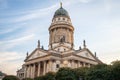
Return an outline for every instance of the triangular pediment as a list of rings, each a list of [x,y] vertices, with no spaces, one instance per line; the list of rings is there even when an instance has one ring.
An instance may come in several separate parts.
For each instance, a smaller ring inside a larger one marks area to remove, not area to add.
[[[96,60],[97,59],[89,50],[85,49],[86,50],[83,50],[77,53],[76,55],[80,55],[78,56],[84,57],[89,59]]]
[[[34,59],[39,57],[46,56],[48,53],[40,49],[35,49],[27,58],[26,60],[29,60]]]
[[[60,45],[54,48],[55,51],[64,52],[69,51],[71,49],[69,47],[62,45]]]

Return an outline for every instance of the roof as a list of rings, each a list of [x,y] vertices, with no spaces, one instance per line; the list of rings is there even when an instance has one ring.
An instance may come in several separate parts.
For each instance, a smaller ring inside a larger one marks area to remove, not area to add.
[[[69,18],[69,15],[67,11],[61,6],[59,9],[57,9],[54,15],[54,17],[60,16],[64,16]]]

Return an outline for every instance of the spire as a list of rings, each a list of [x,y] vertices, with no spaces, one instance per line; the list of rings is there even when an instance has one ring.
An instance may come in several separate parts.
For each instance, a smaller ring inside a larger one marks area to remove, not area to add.
[[[60,2],[60,6],[62,9],[62,2]]]
[[[29,53],[27,51],[26,56],[27,58],[29,54]]]
[[[44,46],[42,46],[42,50],[44,50]]]
[[[94,53],[95,57],[97,57],[96,52]]]
[[[83,47],[86,48],[86,42],[87,41],[83,40]]]
[[[80,51],[82,49],[80,45],[79,48]]]
[[[38,48],[40,48],[40,40],[38,40]]]

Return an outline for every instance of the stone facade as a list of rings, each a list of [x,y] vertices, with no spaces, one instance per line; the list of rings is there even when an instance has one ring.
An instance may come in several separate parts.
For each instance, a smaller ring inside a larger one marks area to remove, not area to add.
[[[49,28],[49,49],[47,50],[40,46],[40,41],[38,41],[38,45],[36,49],[31,53],[30,52],[29,56],[27,52],[27,56],[25,60],[24,67],[24,77],[27,78],[32,78],[37,77],[43,75],[44,75],[49,72],[56,72],[59,68],[64,67],[76,68],[81,67],[91,67],[89,66],[94,65],[102,63],[86,46],[85,39],[83,42],[83,48],[80,47],[79,50],[75,50],[74,47],[74,28],[71,21],[70,17],[68,13],[65,9],[62,8],[62,5],[55,13],[51,24]]]
[[[25,66],[23,65],[21,69],[17,70],[17,76],[20,80],[24,80],[22,79],[26,77],[24,76],[25,74]]]

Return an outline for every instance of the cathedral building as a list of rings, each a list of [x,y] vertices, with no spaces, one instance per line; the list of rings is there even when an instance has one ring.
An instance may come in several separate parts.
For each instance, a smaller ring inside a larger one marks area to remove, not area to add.
[[[43,75],[44,75],[49,72],[56,72],[59,68],[64,67],[76,68],[81,67],[89,67],[93,65],[99,64],[103,63],[96,57],[96,54],[94,54],[86,47],[86,43],[84,39],[83,44],[83,48],[81,48],[81,47],[77,50],[74,49],[74,26],[72,24],[71,19],[68,13],[62,6],[62,3],[60,7],[60,8],[55,11],[51,24],[49,28],[49,46],[48,50],[46,50],[40,45],[40,41],[38,39],[38,44],[36,49],[28,55],[28,52],[27,54],[24,65],[24,77],[27,78],[32,78],[37,77]]]

